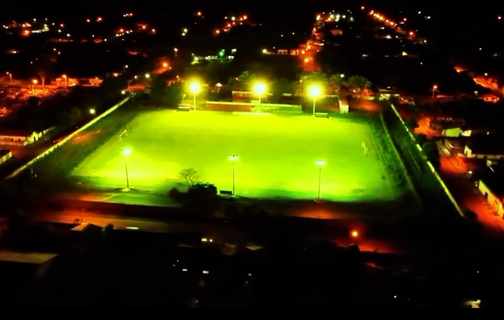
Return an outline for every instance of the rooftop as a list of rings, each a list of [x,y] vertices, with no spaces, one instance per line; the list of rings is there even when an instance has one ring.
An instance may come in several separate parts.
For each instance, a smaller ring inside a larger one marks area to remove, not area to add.
[[[0,136],[17,137],[27,137],[31,136],[34,132],[33,130],[24,130],[6,129],[1,129],[0,132]]]
[[[485,168],[481,174],[481,179],[484,183],[492,192],[501,197],[504,197],[504,163],[500,162],[502,163],[494,164],[490,166]]]
[[[475,137],[471,138],[467,144],[467,146],[471,149],[473,154],[483,154],[504,155],[504,145],[502,142],[504,139],[504,137],[500,135],[492,135],[488,136]]]
[[[5,262],[23,263],[28,264],[42,264],[49,261],[59,255],[50,253],[26,252],[18,252],[6,250],[0,250],[0,261]]]

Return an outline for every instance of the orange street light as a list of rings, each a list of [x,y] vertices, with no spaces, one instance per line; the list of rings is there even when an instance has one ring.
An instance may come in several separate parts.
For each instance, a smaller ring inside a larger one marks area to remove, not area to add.
[[[32,82],[35,86],[38,82],[38,80],[34,79],[33,81],[32,79]]]

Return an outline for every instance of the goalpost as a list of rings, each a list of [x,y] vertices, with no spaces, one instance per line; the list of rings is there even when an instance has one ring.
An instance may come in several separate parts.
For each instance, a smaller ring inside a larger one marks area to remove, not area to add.
[[[128,131],[127,129],[123,131],[119,136],[119,141],[122,142],[123,136],[127,137],[128,135]]]
[[[368,150],[369,151],[367,146],[365,142],[364,143],[363,141],[361,146],[363,150],[363,154],[366,155],[368,154]]]

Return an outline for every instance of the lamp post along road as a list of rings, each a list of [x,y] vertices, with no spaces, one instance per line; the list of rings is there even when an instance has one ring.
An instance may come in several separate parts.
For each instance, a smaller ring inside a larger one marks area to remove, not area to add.
[[[131,149],[129,148],[125,149],[121,152],[123,154],[124,158],[125,167],[126,181],[126,189],[128,189],[130,188],[129,177],[128,164],[127,160],[127,156],[131,154]]]
[[[235,195],[236,191],[235,189],[236,183],[235,167],[235,163],[239,160],[239,156],[237,155],[231,155],[230,154],[229,159],[232,163],[232,194]]]
[[[322,167],[325,166],[326,162],[321,160],[317,161],[314,163],[319,167],[318,182],[318,188],[317,197],[317,201],[320,201],[321,199],[321,185],[322,171]]]

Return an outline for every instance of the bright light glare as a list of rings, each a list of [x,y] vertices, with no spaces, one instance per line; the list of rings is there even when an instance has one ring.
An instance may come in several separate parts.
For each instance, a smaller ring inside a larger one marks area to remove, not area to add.
[[[195,82],[192,82],[190,85],[190,91],[194,93],[199,92],[201,88],[199,83]]]
[[[320,96],[322,94],[322,90],[320,86],[316,85],[313,85],[308,88],[308,93],[312,98],[316,98]]]
[[[266,85],[263,83],[258,83],[256,84],[255,84],[254,88],[254,92],[260,95],[265,93],[266,89]]]
[[[319,160],[314,163],[318,166],[325,166],[326,162],[322,160]]]
[[[121,153],[126,156],[131,154],[131,152],[132,152],[130,148],[127,148],[123,150],[122,151]]]
[[[358,231],[355,230],[351,232],[351,236],[354,238],[357,238],[359,235]]]
[[[229,158],[230,161],[237,161],[239,160],[239,156],[237,155],[230,155]]]

